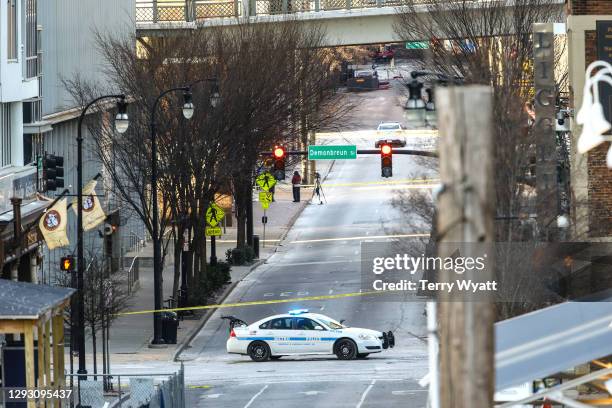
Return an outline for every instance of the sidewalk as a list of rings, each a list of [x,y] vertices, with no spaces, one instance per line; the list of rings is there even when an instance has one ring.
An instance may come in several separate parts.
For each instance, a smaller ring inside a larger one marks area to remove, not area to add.
[[[187,317],[178,324],[177,344],[159,348],[148,348],[153,335],[153,318],[151,314],[121,316],[111,324],[109,344],[111,371],[113,363],[123,364],[150,361],[171,361],[190,340],[205,323],[212,310],[199,312],[194,319]],[[265,240],[262,221],[264,212],[257,200],[258,192],[254,191],[253,215],[254,219],[254,233],[260,237],[260,249],[259,260],[248,266],[231,266],[231,283],[220,289],[212,303],[221,303],[240,281],[275,252],[277,247],[304,208],[311,200],[313,188],[302,188],[300,203],[294,203],[290,183],[281,182],[276,185],[275,200],[265,212],[268,219],[265,230]],[[153,289],[152,246],[149,242],[146,247],[137,254],[127,254],[127,256],[138,255],[140,260],[139,279],[139,286],[132,299],[129,311],[150,310],[154,308]],[[219,261],[225,261],[225,251],[236,246],[236,227],[227,227],[225,233],[217,241],[217,257]],[[173,283],[173,255],[171,248],[166,258],[163,274],[163,287],[164,299],[170,296]],[[86,344],[88,372],[93,373],[93,357],[91,336],[88,336]],[[97,344],[98,373],[102,372],[102,335],[98,333]],[[210,241],[208,241],[207,253],[210,257]],[[66,362],[68,366],[70,360],[67,349]],[[327,174],[331,161],[322,173]]]

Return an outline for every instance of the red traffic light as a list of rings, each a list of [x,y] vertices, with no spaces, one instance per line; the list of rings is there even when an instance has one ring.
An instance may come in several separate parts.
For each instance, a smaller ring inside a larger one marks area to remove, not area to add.
[[[383,155],[387,155],[391,154],[392,149],[390,145],[386,144],[382,144],[384,145],[381,145],[381,152]]]
[[[285,156],[285,152],[284,148],[280,147],[275,147],[273,154],[275,158],[280,159],[284,157]]]

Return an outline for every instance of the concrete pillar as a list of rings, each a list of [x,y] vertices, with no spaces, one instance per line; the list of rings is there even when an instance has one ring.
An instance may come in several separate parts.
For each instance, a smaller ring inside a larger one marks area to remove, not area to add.
[[[24,166],[23,129],[23,107],[22,102],[11,103],[10,115],[11,127],[11,160],[13,165],[18,166]]]

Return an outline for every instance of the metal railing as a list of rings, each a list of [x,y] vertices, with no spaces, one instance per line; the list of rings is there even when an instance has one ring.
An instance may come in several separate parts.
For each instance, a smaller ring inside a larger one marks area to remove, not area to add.
[[[396,7],[402,5],[404,0],[214,0],[210,0],[142,1],[136,0],[136,23],[192,22],[211,18],[234,17],[240,17],[245,14],[249,16],[271,15],[340,10],[388,7]]]
[[[146,406],[150,408],[185,408],[185,397],[184,368],[182,364],[179,371],[174,373],[121,374],[97,374],[95,381],[93,375],[67,374],[66,388],[72,390],[72,397],[69,403],[64,402],[62,407],[89,406],[93,408],[102,408],[106,405],[114,407],[141,407]],[[70,387],[70,377],[74,378],[72,389]]]

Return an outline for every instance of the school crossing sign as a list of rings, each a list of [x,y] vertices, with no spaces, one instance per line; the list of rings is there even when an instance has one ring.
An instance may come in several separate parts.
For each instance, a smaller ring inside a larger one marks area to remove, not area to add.
[[[266,192],[267,192],[276,185],[276,180],[272,174],[268,172],[266,172],[261,174],[256,178],[256,182],[261,189]]]
[[[214,203],[211,203],[206,212],[205,217],[207,224],[211,227],[217,227],[217,226],[225,216],[223,209]]]

